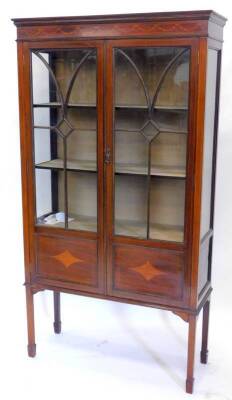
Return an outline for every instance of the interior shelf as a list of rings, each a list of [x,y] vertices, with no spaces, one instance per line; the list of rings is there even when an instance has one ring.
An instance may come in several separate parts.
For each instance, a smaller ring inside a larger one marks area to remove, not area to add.
[[[160,240],[183,242],[183,227],[181,226],[166,225],[156,224],[150,224],[150,238]],[[130,236],[140,238],[146,238],[146,224],[141,222],[133,221],[120,220],[115,222],[115,235]],[[71,215],[72,221],[69,221],[68,224],[69,229],[97,232],[97,218],[80,215]],[[56,224],[50,225],[41,221],[37,225],[49,226],[58,227],[64,227],[64,222],[57,222]]]
[[[97,219],[96,217],[92,217],[80,215],[71,215],[72,220],[68,222],[68,228],[70,229],[88,231],[96,232],[97,230]],[[56,228],[59,227],[64,227],[64,222],[58,222],[54,224],[50,225],[41,220],[36,224],[38,225],[47,226],[51,226]]]
[[[95,217],[90,217],[82,216],[78,215],[80,216],[75,216],[73,220],[68,223],[69,229],[80,230],[88,231],[97,232],[97,218]]]
[[[150,174],[156,176],[172,177],[185,178],[186,176],[185,167],[179,166],[174,166],[152,165],[151,168]],[[147,175],[148,170],[146,166],[137,164],[127,163],[118,163],[115,167],[115,172],[118,174],[124,174]],[[91,171],[96,172],[96,162],[89,160],[67,160],[67,170],[78,171]],[[36,168],[49,169],[64,169],[64,163],[62,159],[54,159],[36,165]]]
[[[168,111],[188,111],[188,106],[183,106],[169,105],[165,106],[167,105],[155,105],[154,109]]]
[[[150,230],[149,237],[152,239],[163,240],[168,241],[183,242],[183,226],[165,225],[150,223]],[[132,221],[116,221],[115,226],[115,233],[118,235],[127,236],[131,236],[139,238],[146,238],[146,224],[144,223]]]
[[[167,105],[156,105],[155,104],[154,109],[168,111],[187,111],[189,107],[185,106]],[[148,109],[147,105],[141,105],[123,104],[117,104],[116,103],[115,108],[122,109]]]
[[[150,174],[156,176],[177,177],[181,178],[185,178],[186,176],[185,168],[184,167],[174,166],[153,165],[151,168]],[[148,170],[147,166],[145,166],[137,164],[124,163],[122,164],[116,164],[116,173],[126,174],[147,175]]]
[[[189,107],[185,106],[167,105],[168,106],[162,105],[155,105],[154,109],[168,111],[187,111]],[[116,103],[115,108],[120,109],[144,109],[146,110],[148,108],[147,105],[143,105],[123,104],[117,104]],[[33,107],[37,108],[38,107],[44,108],[49,107],[61,107],[61,103],[57,102],[48,102],[46,103],[39,103],[33,104]],[[96,104],[92,103],[69,103],[67,106],[70,108],[77,108],[81,107],[86,108],[90,107],[91,108],[96,107]]]
[[[38,108],[44,108],[51,107],[57,108],[55,107],[60,107],[62,106],[61,103],[57,102],[48,102],[46,103],[39,103],[33,104],[33,107]],[[84,107],[82,108],[88,107],[86,108],[90,107],[91,108],[96,107],[96,104],[92,103],[70,103],[66,105],[70,108],[79,108]]]
[[[174,134],[172,133],[181,134],[185,134],[185,136],[188,132],[187,130],[179,129],[163,128],[159,128],[160,133],[169,133]],[[117,128],[116,127],[115,132],[120,133],[139,133],[142,131],[139,129],[121,128]]]
[[[96,172],[96,161],[88,160],[69,160],[71,159],[67,160],[67,170],[76,171],[91,171]],[[55,159],[48,161],[37,164],[36,163],[36,168],[49,169],[63,169],[64,167],[64,163],[63,159]]]

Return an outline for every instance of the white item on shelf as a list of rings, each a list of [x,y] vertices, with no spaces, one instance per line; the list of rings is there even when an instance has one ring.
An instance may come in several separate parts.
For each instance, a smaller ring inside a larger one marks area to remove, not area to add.
[[[54,225],[52,224],[57,224],[63,222],[65,222],[65,213],[63,212],[57,212],[59,213],[52,214],[44,218],[44,219],[45,224]],[[74,218],[68,217],[68,222],[75,220],[74,219]]]

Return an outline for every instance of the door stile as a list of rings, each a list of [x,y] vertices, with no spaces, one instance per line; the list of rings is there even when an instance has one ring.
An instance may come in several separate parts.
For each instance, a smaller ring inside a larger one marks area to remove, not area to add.
[[[34,238],[35,232],[35,186],[34,179],[33,150],[32,123],[31,90],[31,64],[29,47],[29,43],[25,42],[18,42],[18,47],[22,46],[22,76],[19,75],[19,91],[20,102],[23,102],[23,110],[21,119],[23,123],[20,126],[21,147],[22,161],[22,182],[25,187],[23,190],[23,196],[26,197],[26,202],[23,201],[23,208],[24,230],[26,224],[28,232],[28,240],[25,241],[24,247],[25,255],[27,251],[30,258],[25,257],[26,284],[29,284],[36,269],[36,262]],[[22,87],[23,93],[20,93]],[[20,83],[21,78],[22,80],[22,85]]]
[[[98,284],[100,289],[105,293],[105,278],[106,270],[104,262],[104,51],[103,42],[99,40],[97,50],[97,111],[97,148],[98,182],[97,198],[98,232],[98,258],[99,276],[99,280]]]
[[[106,245],[106,269],[107,273],[106,282],[106,288],[107,292],[109,292],[112,280],[112,271],[111,267],[112,263],[112,244],[113,230],[112,232],[113,224],[113,206],[114,202],[113,198],[114,178],[113,168],[114,164],[113,141],[113,122],[114,118],[113,111],[113,91],[114,79],[113,70],[114,72],[113,63],[113,54],[111,49],[107,41],[105,53],[106,54],[105,71],[105,138],[105,152],[108,151],[110,152],[110,158],[109,162],[105,163],[105,171],[106,193],[105,200],[106,208],[105,223]]]
[[[30,60],[29,53],[25,42],[17,42],[18,52],[18,68],[19,90],[20,125],[20,136],[21,158],[22,196],[23,217],[24,241],[25,278],[25,283],[29,284],[31,280],[31,275],[35,269],[35,260],[33,240],[34,230],[34,194],[33,179],[32,175],[33,167],[32,153],[31,119],[30,92]]]

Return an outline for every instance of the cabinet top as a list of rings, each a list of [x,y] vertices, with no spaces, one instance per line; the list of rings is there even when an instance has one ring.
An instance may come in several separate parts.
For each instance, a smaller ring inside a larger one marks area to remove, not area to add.
[[[221,15],[211,10],[200,10],[196,11],[188,11],[168,12],[146,13],[117,14],[107,15],[74,16],[60,17],[53,17],[31,18],[17,18],[11,19],[17,27],[26,26],[48,25],[67,24],[100,23],[105,23],[126,22],[147,21],[162,22],[179,20],[209,20],[221,26],[225,25],[227,19]]]

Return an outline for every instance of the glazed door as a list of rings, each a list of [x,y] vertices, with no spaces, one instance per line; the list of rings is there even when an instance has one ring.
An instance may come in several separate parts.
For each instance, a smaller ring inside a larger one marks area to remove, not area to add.
[[[40,276],[59,280],[63,284],[67,282],[75,283],[85,290],[98,291],[103,291],[103,191],[103,47],[102,41],[82,41],[67,43],[58,42],[48,43],[32,43],[26,54],[30,57],[32,146],[33,150],[32,168],[34,195],[32,200],[34,213],[32,224],[37,235],[37,244],[36,273]]]
[[[97,125],[98,120],[97,107],[97,50],[93,48],[75,48],[65,49],[35,49],[32,53],[33,99],[34,154],[35,170],[36,204],[36,224],[49,227],[58,227],[72,230],[97,232],[97,222],[98,218],[97,207],[98,170],[97,157],[97,136],[98,132]]]
[[[188,233],[187,226],[188,215],[186,205],[191,203],[187,189],[190,164],[190,158],[187,150],[191,137],[190,107],[191,87],[191,60],[194,56],[193,42],[184,40],[169,41],[161,40],[132,40],[130,41],[111,41],[108,47],[108,111],[107,139],[108,151],[112,158],[108,171],[108,200],[111,205],[108,210],[108,235],[109,263],[108,290],[111,294],[142,299],[154,296],[169,297],[177,301],[181,301],[184,275],[184,254],[183,249],[187,242]]]

